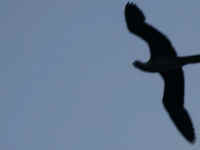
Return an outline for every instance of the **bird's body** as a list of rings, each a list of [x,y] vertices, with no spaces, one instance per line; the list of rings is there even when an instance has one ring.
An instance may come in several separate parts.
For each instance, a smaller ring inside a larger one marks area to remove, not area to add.
[[[200,62],[200,55],[192,56],[178,57],[173,46],[166,36],[147,23],[145,21],[145,17],[141,10],[133,3],[127,3],[125,10],[125,17],[128,29],[132,33],[136,35],[148,43],[150,49],[151,55],[149,61],[145,63],[138,61],[136,61],[132,64],[139,69],[146,72],[155,72],[160,74],[164,81],[165,85],[163,100],[163,104],[169,115],[169,116],[176,126],[177,128],[187,140],[193,143],[195,140],[194,128],[193,127],[192,122],[184,106],[184,76],[183,71],[181,67],[187,64],[198,63]]]

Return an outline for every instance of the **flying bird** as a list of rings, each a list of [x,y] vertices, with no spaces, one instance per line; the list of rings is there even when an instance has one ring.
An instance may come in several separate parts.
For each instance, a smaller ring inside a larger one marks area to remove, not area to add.
[[[188,64],[200,63],[200,55],[179,57],[176,52],[172,44],[166,36],[145,21],[145,17],[142,11],[138,8],[136,4],[128,2],[125,7],[125,18],[128,30],[132,33],[145,41],[148,45],[151,53],[150,58],[147,62],[135,61],[133,64],[135,67],[143,71],[148,72],[155,73],[159,73],[163,79],[165,84],[164,89],[163,104],[171,119],[178,130],[185,138],[185,139],[191,143],[195,143],[195,131],[190,117],[184,105],[184,75],[182,67]]]

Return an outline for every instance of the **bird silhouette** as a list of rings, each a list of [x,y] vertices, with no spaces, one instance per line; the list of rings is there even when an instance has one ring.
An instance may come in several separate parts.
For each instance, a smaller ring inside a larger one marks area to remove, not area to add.
[[[164,91],[163,100],[163,104],[171,119],[174,123],[176,127],[185,138],[191,143],[195,143],[195,132],[189,115],[187,111],[184,107],[184,75],[182,67],[187,64],[200,63],[200,55],[190,56],[178,57],[176,52],[171,43],[165,35],[161,33],[156,29],[149,24],[145,22],[145,17],[142,11],[138,8],[136,4],[128,2],[125,7],[125,18],[128,30],[148,43],[150,50],[151,55],[149,60],[146,62],[136,61],[132,64],[137,68],[146,72],[159,73],[163,79],[165,84]]]

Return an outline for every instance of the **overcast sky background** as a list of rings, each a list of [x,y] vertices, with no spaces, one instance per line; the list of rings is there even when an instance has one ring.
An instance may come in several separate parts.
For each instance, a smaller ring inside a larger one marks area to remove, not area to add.
[[[0,0],[0,6],[0,96],[0,149],[5,150],[129,150],[145,150],[149,149],[160,150],[178,149],[185,150],[199,150],[200,144],[200,120],[199,116],[200,110],[200,65],[187,66],[184,68],[186,84],[185,93],[185,105],[190,113],[196,130],[197,140],[196,145],[190,145],[178,132],[162,106],[163,82],[159,75],[144,73],[132,67],[131,63],[137,59],[145,61],[149,56],[149,50],[145,42],[129,33],[124,20],[124,7],[128,0],[98,0],[19,0],[15,1],[7,0]],[[137,4],[145,13],[147,21],[165,33],[172,41],[179,55],[185,55],[200,54],[200,29],[199,12],[200,1],[176,0],[161,1],[155,0],[136,0]]]

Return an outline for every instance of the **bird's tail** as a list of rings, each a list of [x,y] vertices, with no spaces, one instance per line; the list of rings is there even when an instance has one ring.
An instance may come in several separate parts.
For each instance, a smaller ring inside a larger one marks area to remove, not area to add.
[[[192,55],[194,56],[189,56],[179,57],[179,61],[180,61],[182,65],[192,64],[196,63],[200,63],[200,55]]]
[[[176,127],[181,133],[189,142],[194,143],[195,141],[195,136],[194,129],[192,123],[192,122],[187,111],[183,108],[179,109],[177,109],[173,111],[170,109],[168,112],[170,117],[174,123]]]
[[[128,2],[125,7],[125,17],[128,29],[132,32],[135,30],[137,30],[138,27],[140,27],[140,25],[144,23],[145,19],[145,17],[142,11],[138,8],[136,4],[132,3],[130,3]]]

